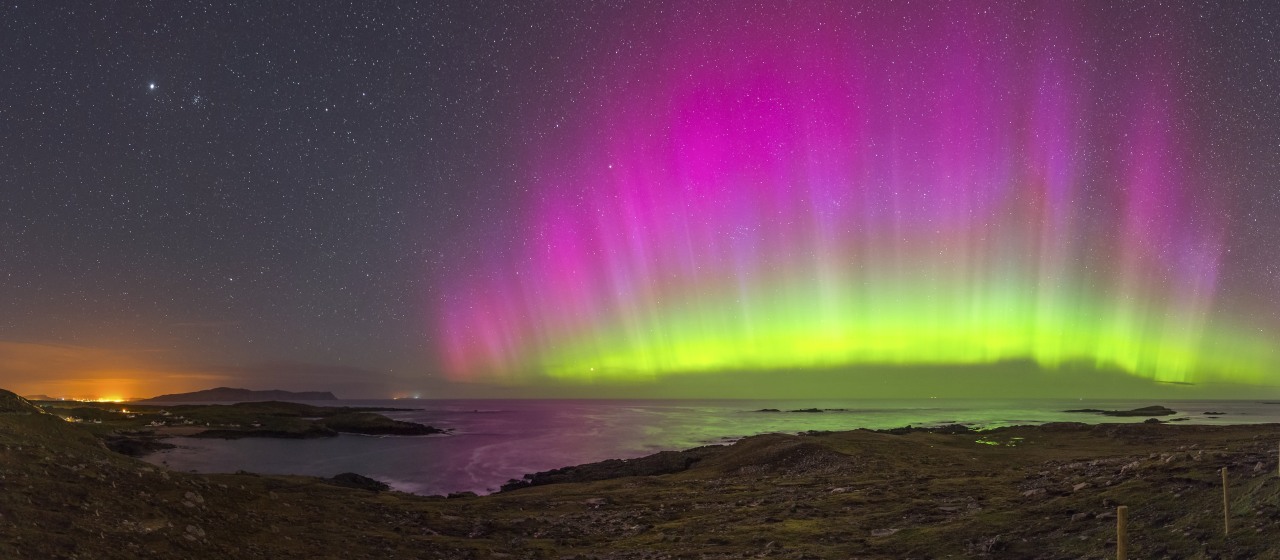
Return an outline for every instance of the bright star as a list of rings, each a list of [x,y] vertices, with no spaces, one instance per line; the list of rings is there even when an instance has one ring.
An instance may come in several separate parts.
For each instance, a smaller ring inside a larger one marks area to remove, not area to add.
[[[151,90],[155,90],[157,87],[158,86],[154,83],[149,83],[148,88]]]

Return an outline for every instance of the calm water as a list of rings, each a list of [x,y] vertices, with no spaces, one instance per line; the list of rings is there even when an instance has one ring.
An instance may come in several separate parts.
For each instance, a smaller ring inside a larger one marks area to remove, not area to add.
[[[939,400],[895,401],[655,401],[505,400],[402,401],[339,401],[313,404],[414,408],[410,411],[385,413],[391,417],[455,430],[451,435],[418,437],[375,437],[350,435],[314,440],[248,439],[231,441],[174,438],[180,448],[151,455],[148,460],[174,469],[204,472],[250,472],[326,476],[349,471],[377,478],[400,490],[422,494],[440,494],[457,491],[491,492],[508,480],[528,473],[612,458],[633,458],[656,452],[719,443],[754,434],[814,430],[882,429],[909,425],[926,426],[958,422],[979,428],[1058,421],[1109,422],[1139,422],[1146,418],[1106,418],[1089,414],[1067,414],[1061,410],[1078,408],[1127,409],[1164,403],[1194,424],[1215,424],[1280,422],[1280,405],[1249,401],[1014,401]],[[789,410],[809,408],[837,409],[841,411],[764,413],[755,411],[766,408]],[[1205,418],[1206,411],[1226,412],[1221,418]]]

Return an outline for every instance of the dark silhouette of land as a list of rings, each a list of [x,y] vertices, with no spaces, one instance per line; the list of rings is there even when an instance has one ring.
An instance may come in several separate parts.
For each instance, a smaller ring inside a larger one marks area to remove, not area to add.
[[[233,403],[246,402],[275,401],[318,401],[337,400],[336,396],[330,392],[294,392],[279,390],[252,390],[240,388],[217,387],[216,388],[186,393],[167,394],[137,401],[141,403],[154,402],[172,403],[181,402],[229,402]]]
[[[959,426],[753,436],[730,445],[663,453],[630,461],[608,461],[533,474],[492,496],[425,497],[384,490],[380,482],[349,472],[326,478],[240,474],[203,475],[166,470],[108,450],[92,430],[107,425],[67,421],[5,391],[0,396],[0,558],[551,558],[643,559],[666,558],[1101,558],[1114,552],[1116,505],[1127,505],[1130,558],[1280,558],[1280,478],[1275,475],[1280,425],[1057,424],[975,431]],[[1224,467],[1230,478],[1231,537],[1223,536],[1221,474]]]
[[[1066,410],[1063,412],[1074,413],[1090,413],[1116,417],[1150,417],[1174,415],[1177,411],[1163,406],[1155,405],[1128,410],[1112,410],[1090,409],[1080,409]]]
[[[113,449],[137,456],[153,450],[171,447],[167,444],[157,444],[156,440],[177,436],[204,438],[238,439],[257,437],[300,439],[331,437],[344,433],[371,435],[419,436],[446,433],[445,429],[392,419],[377,413],[404,410],[384,407],[332,407],[280,401],[245,402],[230,404],[181,404],[169,405],[64,401],[35,401],[43,408],[104,438]]]

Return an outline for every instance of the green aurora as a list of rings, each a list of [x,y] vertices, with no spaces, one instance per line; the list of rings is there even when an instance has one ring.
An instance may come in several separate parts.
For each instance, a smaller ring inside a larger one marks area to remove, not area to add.
[[[760,19],[728,10],[666,22],[669,37],[634,60],[608,59],[601,92],[618,92],[533,154],[525,172],[532,193],[519,220],[502,226],[510,243],[459,276],[441,308],[442,353],[452,379],[516,382],[531,378],[611,384],[719,373],[1027,363],[1046,371],[1087,368],[1167,383],[1273,384],[1278,363],[1272,339],[1256,317],[1231,315],[1221,304],[1229,218],[1195,154],[1202,152],[1196,114],[1182,100],[1189,85],[1172,60],[1186,48],[1169,22],[1136,21],[1154,29],[1148,41],[1101,66],[1084,62],[1116,48],[1077,24],[1083,13],[1014,2],[984,8],[956,6],[939,18],[891,8],[872,18],[855,18],[834,4]]]

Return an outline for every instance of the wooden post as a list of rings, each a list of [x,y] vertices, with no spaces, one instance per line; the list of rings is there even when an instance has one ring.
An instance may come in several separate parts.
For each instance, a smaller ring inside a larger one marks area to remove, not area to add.
[[[1122,505],[1117,507],[1117,541],[1116,556],[1117,560],[1126,560],[1127,554],[1127,506]]]
[[[1224,521],[1224,535],[1229,535],[1229,518],[1228,495],[1228,490],[1227,467],[1222,467],[1221,472],[1223,493]]]

